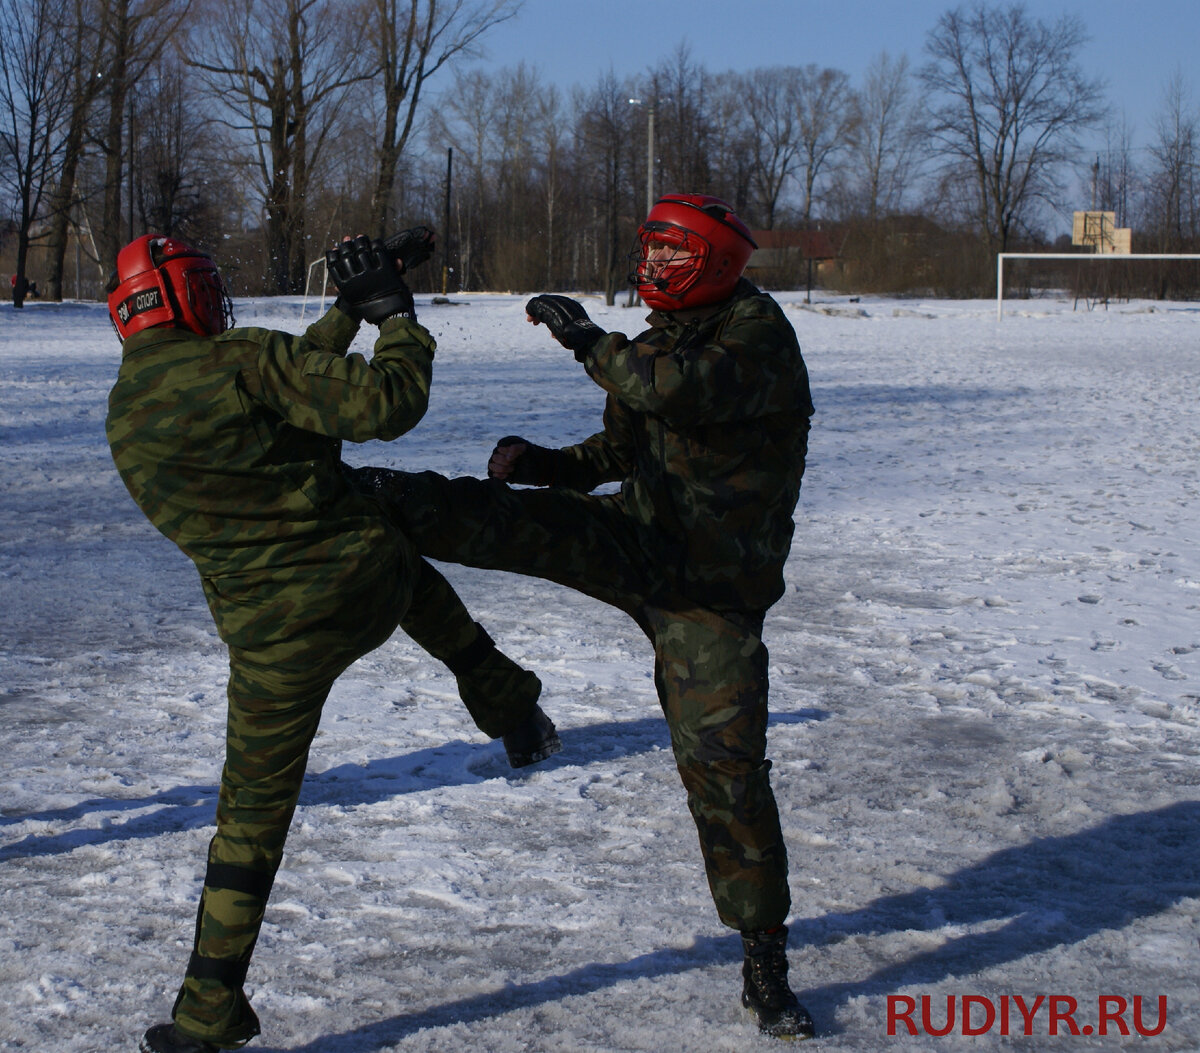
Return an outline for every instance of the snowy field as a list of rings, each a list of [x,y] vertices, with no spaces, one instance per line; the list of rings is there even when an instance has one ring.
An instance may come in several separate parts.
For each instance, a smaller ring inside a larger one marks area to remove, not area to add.
[[[1058,299],[1010,303],[1000,324],[992,303],[839,299],[782,294],[812,373],[817,416],[784,597],[770,614],[773,776],[792,862],[792,977],[827,1050],[1200,1050],[1200,306],[1138,302],[1089,311]],[[538,580],[443,567],[500,645],[538,671],[566,750],[529,774],[510,773],[500,746],[477,735],[457,702],[451,677],[400,635],[346,673],[329,703],[248,985],[264,1027],[258,1051],[713,1052],[779,1049],[756,1033],[738,1004],[740,944],[716,919],[651,684],[649,647],[624,615]],[[66,1053],[132,1050],[146,1025],[166,1017],[186,961],[223,752],[224,660],[191,565],[140,516],[111,466],[102,426],[120,349],[100,305],[34,303],[0,319],[0,1050]],[[523,321],[522,297],[461,295],[456,305],[417,305],[440,345],[428,418],[397,443],[348,449],[346,460],[481,475],[495,437],[514,432],[556,446],[596,431],[602,397],[569,355]],[[238,302],[238,323],[299,329],[300,299]],[[643,312],[588,299],[602,326],[636,332]],[[960,1015],[946,1039],[923,1034],[922,998],[934,1028],[945,1026],[948,997]],[[887,1018],[910,1003],[916,1038]]]

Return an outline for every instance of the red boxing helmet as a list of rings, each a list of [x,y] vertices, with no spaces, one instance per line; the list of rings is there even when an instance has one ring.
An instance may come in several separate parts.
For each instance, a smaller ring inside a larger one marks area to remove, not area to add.
[[[646,304],[655,309],[669,311],[702,306],[719,302],[730,296],[757,245],[746,226],[721,199],[707,195],[677,194],[659,198],[638,231],[639,247],[631,254],[636,267],[629,278]]]
[[[118,254],[116,271],[110,280],[108,302],[111,319],[122,341],[137,332],[153,326],[170,325],[204,336],[218,335],[234,323],[232,304],[213,258],[182,241],[150,233],[129,243]]]

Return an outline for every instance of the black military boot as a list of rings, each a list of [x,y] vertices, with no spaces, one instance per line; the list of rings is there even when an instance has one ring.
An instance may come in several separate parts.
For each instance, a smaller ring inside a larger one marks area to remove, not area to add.
[[[539,762],[562,750],[562,744],[553,723],[538,705],[529,719],[514,730],[501,736],[511,767],[518,768]]]
[[[179,1032],[173,1023],[166,1023],[153,1026],[144,1035],[139,1045],[139,1053],[217,1053],[218,1047],[208,1042],[188,1037]]]
[[[744,951],[742,1004],[754,1014],[760,1031],[771,1036],[785,1039],[802,1040],[814,1037],[814,1023],[790,988],[787,980],[788,968],[786,953],[787,929],[782,926],[772,932],[745,932],[741,933]]]

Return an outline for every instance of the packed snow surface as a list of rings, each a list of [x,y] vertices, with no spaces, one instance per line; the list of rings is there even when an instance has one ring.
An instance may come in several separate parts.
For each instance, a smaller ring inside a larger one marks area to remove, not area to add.
[[[784,597],[769,614],[773,779],[792,860],[792,982],[818,1023],[818,1050],[1200,1050],[1200,413],[1200,308],[1138,301],[1088,309],[1066,297],[1009,303],[999,323],[992,303],[778,295],[801,338],[818,406]],[[448,672],[399,634],[344,675],[329,702],[247,987],[265,1026],[258,1051],[639,1051],[695,1053],[778,1049],[757,1033],[738,1004],[740,944],[716,919],[652,685],[650,647],[625,615],[541,581],[446,566],[442,567],[503,649],[537,670],[566,749],[541,766],[516,773],[467,720]],[[111,467],[102,422],[120,351],[101,305],[33,303],[0,318],[0,1049],[60,1053],[132,1050],[145,1026],[167,1016],[186,961],[222,759],[225,660],[190,563],[142,518]],[[567,353],[525,322],[522,296],[462,294],[417,308],[439,343],[431,405],[423,423],[398,441],[346,449],[347,461],[479,475],[498,435],[562,446],[598,431],[602,394]],[[238,302],[239,323],[299,331],[318,305],[289,297]],[[940,1039],[887,1020],[909,1000],[935,1029],[970,995],[975,1015]],[[600,326],[635,333],[644,311],[584,298]],[[1018,1010],[1045,996],[1027,1028]]]

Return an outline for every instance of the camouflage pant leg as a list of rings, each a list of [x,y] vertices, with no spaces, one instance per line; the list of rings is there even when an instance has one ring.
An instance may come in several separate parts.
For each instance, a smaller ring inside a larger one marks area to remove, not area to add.
[[[279,626],[253,648],[231,646],[225,759],[216,816],[216,833],[211,842],[197,916],[193,950],[173,1014],[184,1033],[223,1046],[238,1046],[258,1033],[258,1021],[242,989],[303,780],[309,752],[328,693],[337,676],[356,659],[386,641],[409,605],[416,554],[409,548],[407,556],[381,568],[381,579],[354,593],[327,593],[309,600],[310,624],[289,632],[289,611],[269,604],[237,613],[252,624]],[[315,622],[311,617],[314,607],[322,613]]]
[[[652,539],[638,531],[615,500],[552,489],[523,490],[474,479],[446,479],[434,473],[385,473],[376,480],[384,500],[423,554],[446,561],[537,576],[584,592],[631,613],[655,644],[655,680],[699,837],[712,894],[722,921],[740,931],[770,928],[785,921],[790,906],[786,853],[765,757],[768,689],[766,648],[761,641],[761,617],[694,609],[673,594]]]
[[[222,1045],[238,1045],[256,1034],[259,1026],[242,988],[306,769],[308,753],[329,690],[339,674],[355,660],[384,643],[399,623],[430,654],[451,664],[478,638],[479,628],[447,581],[413,553],[361,594],[341,596],[328,620],[304,635],[250,651],[231,647],[226,754],[217,813],[217,832],[212,841],[198,915],[194,949],[173,1015],[185,1033]],[[494,650],[483,661],[458,675],[460,691],[481,728],[496,735],[525,719],[541,691],[538,679]]]
[[[217,810],[217,831],[210,845],[205,880],[198,911],[193,952],[173,1015],[185,1033],[224,1046],[236,1046],[258,1034],[258,1022],[242,989],[305,772],[310,745],[318,727],[322,708],[336,674],[316,675],[306,683],[300,676],[281,674],[236,654],[231,655],[226,755]]]
[[[769,782],[770,761],[765,758],[767,717],[767,655],[756,620],[704,610],[664,610],[652,607],[648,612],[655,649],[655,683],[670,729],[674,753],[698,833],[710,888],[721,922],[740,931],[759,931],[784,923],[790,908],[786,853],[776,804]]]
[[[482,629],[473,619],[452,587],[440,573],[422,559],[410,606],[399,625],[416,643],[434,657],[447,664],[455,675],[460,697],[476,725],[483,733],[493,738],[506,734],[530,718],[541,692],[541,682],[535,674],[523,668],[493,646],[480,646]],[[490,638],[483,632],[482,642],[490,645]]]
[[[361,485],[368,487],[424,557],[478,568],[503,570],[557,582],[620,608],[639,620],[647,597],[660,596],[666,587],[661,559],[655,557],[653,543],[624,512],[618,498],[552,488],[511,488],[497,481],[466,478],[449,479],[434,472],[410,473],[368,468],[355,473]]]

